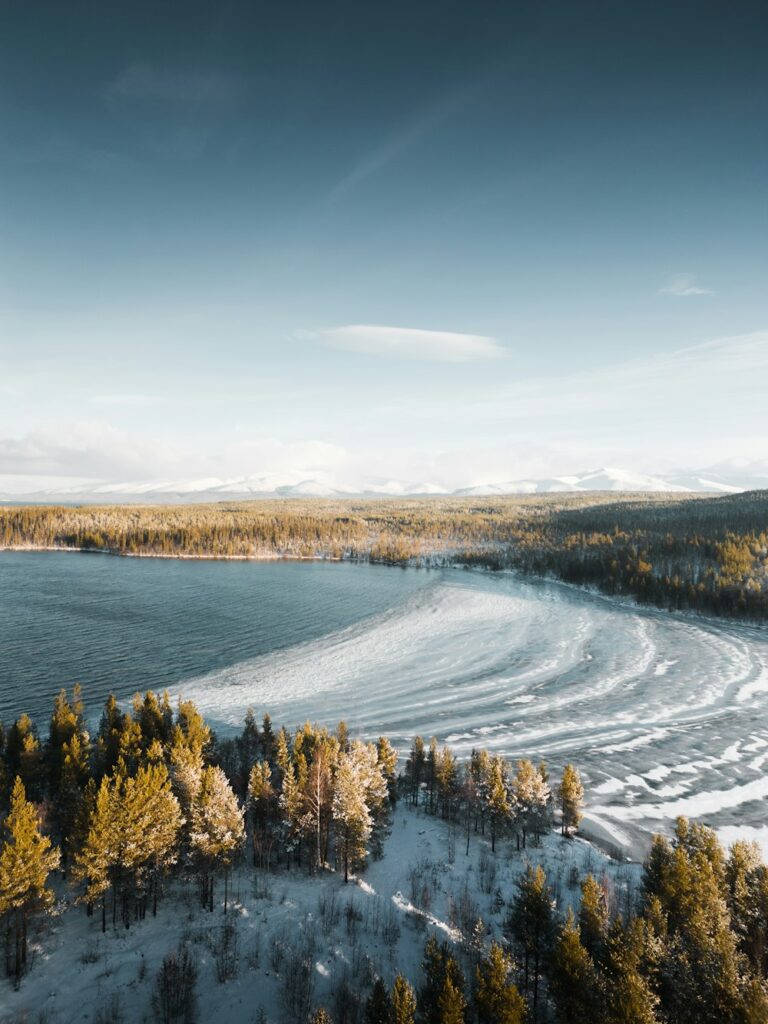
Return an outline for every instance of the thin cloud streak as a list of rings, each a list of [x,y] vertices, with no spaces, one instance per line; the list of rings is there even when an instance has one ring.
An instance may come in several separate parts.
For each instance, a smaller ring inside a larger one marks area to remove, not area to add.
[[[716,294],[711,289],[703,288],[697,285],[695,275],[691,274],[683,274],[672,277],[666,285],[659,289],[658,294],[679,297],[710,296]]]
[[[491,359],[503,356],[506,350],[492,337],[461,333],[388,326],[360,324],[344,326],[319,332],[315,336],[328,347],[361,353],[413,359],[430,360],[445,362],[465,362],[481,359]]]
[[[451,94],[439,102],[417,113],[412,120],[360,159],[358,163],[331,189],[326,198],[326,205],[333,206],[364,181],[398,158],[404,153],[415,146],[424,138],[437,130],[468,107],[498,76],[493,74],[484,76],[470,85]]]

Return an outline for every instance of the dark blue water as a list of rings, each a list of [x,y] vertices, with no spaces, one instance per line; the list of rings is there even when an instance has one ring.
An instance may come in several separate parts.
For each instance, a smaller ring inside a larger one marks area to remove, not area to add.
[[[347,563],[297,562],[179,561],[50,552],[0,552],[0,720],[10,721],[26,710],[43,725],[49,717],[52,699],[59,689],[81,682],[90,714],[96,713],[109,692],[123,699],[144,688],[162,689],[182,680],[324,635],[385,611],[427,583],[429,574]]]

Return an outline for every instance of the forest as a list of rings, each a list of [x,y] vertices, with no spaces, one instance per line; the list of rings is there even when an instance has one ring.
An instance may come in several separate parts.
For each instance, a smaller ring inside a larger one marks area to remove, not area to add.
[[[65,918],[82,920],[79,973],[107,956],[99,941],[151,933],[153,919],[167,912],[160,938],[169,944],[174,924],[184,926],[177,943],[148,965],[142,949],[138,978],[124,989],[138,998],[138,982],[151,986],[151,1012],[135,1019],[190,1023],[196,1021],[203,969],[214,972],[203,984],[240,985],[249,1002],[242,1020],[356,1024],[519,1024],[530,1022],[617,1024],[757,1024],[768,1020],[768,871],[755,844],[739,841],[725,852],[712,830],[680,817],[671,836],[656,836],[641,870],[604,857],[596,866],[592,846],[578,838],[585,792],[576,766],[566,765],[556,780],[544,765],[522,759],[513,764],[479,749],[461,763],[449,748],[418,737],[400,754],[385,737],[367,743],[351,737],[343,721],[334,731],[307,723],[291,732],[249,712],[239,735],[217,738],[191,702],[146,691],[123,708],[110,696],[91,737],[79,689],[57,695],[45,737],[25,714],[0,732],[0,918],[6,979],[0,982],[0,1020],[5,1009],[54,963],[56,922]],[[81,1005],[86,1021],[133,1020],[117,990],[113,966],[99,968],[98,1006]],[[287,906],[289,927],[245,951],[238,947],[238,927],[259,906],[264,933]],[[380,901],[369,882],[388,859],[398,888],[390,901]],[[405,863],[405,839],[424,850],[428,831],[440,846],[440,859]],[[460,887],[437,906],[438,894],[461,862],[467,867]],[[280,1001],[258,1005],[259,992],[279,984]],[[331,975],[342,942],[350,953],[340,976]],[[317,902],[300,923],[300,900],[314,891]],[[36,1018],[56,1024],[55,1004]]]
[[[254,501],[230,504],[169,506],[0,507],[0,549],[59,548],[126,555],[226,558],[318,558],[360,560],[397,565],[464,565],[496,570],[506,569],[551,576],[664,608],[762,620],[768,617],[768,491],[713,497],[694,495],[561,495],[474,499],[458,498]]]

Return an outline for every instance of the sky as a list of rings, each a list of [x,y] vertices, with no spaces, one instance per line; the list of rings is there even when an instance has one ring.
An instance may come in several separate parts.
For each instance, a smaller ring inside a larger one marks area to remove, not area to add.
[[[37,2],[3,4],[0,38],[0,491],[14,494],[87,481],[169,480],[255,476],[289,483],[311,478],[359,489],[373,481],[453,487],[580,472],[606,465],[654,473],[768,459],[768,132],[768,7],[763,3],[468,2],[306,3]]]

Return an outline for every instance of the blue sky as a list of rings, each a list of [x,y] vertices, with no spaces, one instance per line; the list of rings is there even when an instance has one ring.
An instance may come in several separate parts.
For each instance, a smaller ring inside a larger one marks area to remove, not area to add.
[[[7,9],[0,52],[0,489],[24,491],[50,480],[116,480],[275,474],[355,485],[374,479],[427,480],[446,486],[573,472],[605,464],[652,472],[768,456],[767,212],[768,14],[764,4],[654,3],[186,4],[117,5],[40,2]]]

